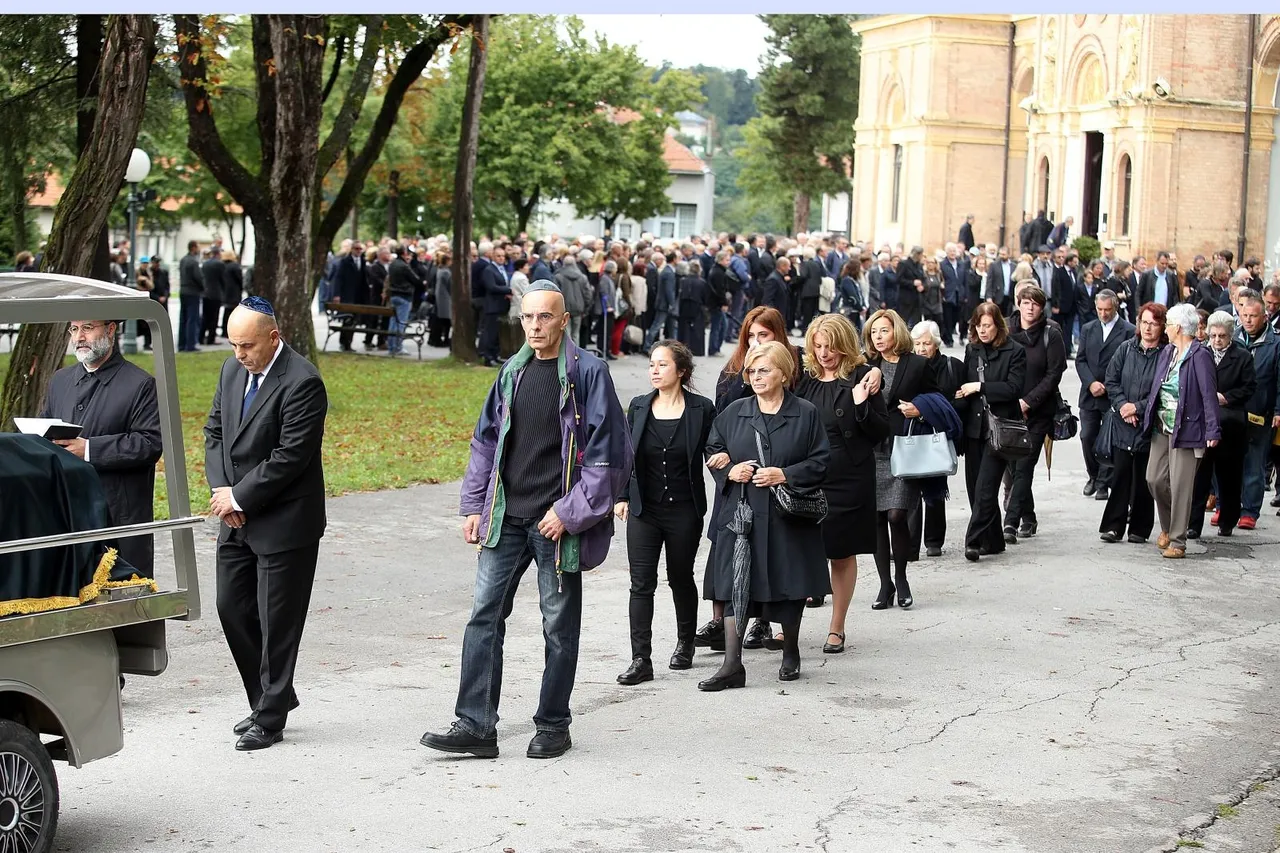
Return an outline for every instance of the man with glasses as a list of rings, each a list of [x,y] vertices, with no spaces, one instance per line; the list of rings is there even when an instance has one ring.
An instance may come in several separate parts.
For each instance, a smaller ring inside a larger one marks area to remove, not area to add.
[[[73,321],[69,327],[69,339],[78,364],[58,370],[51,380],[47,401],[40,417],[58,419],[83,427],[80,437],[53,442],[96,468],[106,496],[109,521],[114,526],[152,522],[156,462],[163,452],[155,380],[148,372],[124,359],[116,346],[118,321]],[[153,577],[154,560],[152,535],[118,539],[119,554],[140,576]]]
[[[534,716],[536,732],[526,751],[529,758],[554,758],[571,748],[569,702],[576,674],[582,607],[581,570],[597,567],[606,557],[613,532],[612,505],[631,477],[632,453],[627,424],[605,362],[571,342],[565,333],[569,319],[560,290],[553,282],[537,281],[522,298],[520,318],[527,344],[503,365],[483,407],[471,443],[472,452],[461,490],[464,541],[478,546],[479,555],[472,613],[464,634],[455,722],[445,734],[427,732],[419,742],[439,751],[491,758],[498,755],[496,730],[503,669],[503,640],[519,582],[531,562],[536,562],[545,649],[545,665],[538,708]]]

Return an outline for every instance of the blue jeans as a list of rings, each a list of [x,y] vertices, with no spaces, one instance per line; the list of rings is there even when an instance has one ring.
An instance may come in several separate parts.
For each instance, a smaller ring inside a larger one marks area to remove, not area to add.
[[[408,322],[411,305],[411,298],[402,296],[392,295],[390,299],[390,305],[395,312],[394,316],[390,318],[389,328],[388,349],[389,353],[393,354],[403,351],[403,338],[398,333],[403,331]]]
[[[652,322],[645,339],[645,350],[650,349],[660,335],[665,339],[674,339],[676,335],[676,317],[669,312],[655,309]]]
[[[714,307],[710,310],[709,341],[707,353],[709,355],[718,353],[725,340],[726,312]]]
[[[178,337],[178,351],[194,351],[199,340],[201,327],[201,313],[202,297],[198,295],[180,295],[180,307]]]
[[[567,731],[572,720],[569,703],[576,675],[582,612],[581,574],[569,571],[557,577],[555,562],[556,543],[542,536],[536,527],[541,518],[520,519],[508,517],[503,521],[496,547],[481,549],[475,585],[473,611],[464,633],[459,691],[455,712],[461,728],[478,737],[495,737],[504,663],[502,659],[507,617],[512,611],[519,580],[531,563],[536,561],[545,650],[545,662],[539,705],[533,720],[538,731]]]
[[[1266,461],[1271,445],[1273,431],[1268,417],[1268,423],[1264,425],[1249,424],[1247,428],[1247,446],[1245,452],[1243,475],[1243,490],[1241,506],[1241,515],[1255,520],[1259,517],[1264,497],[1264,482]]]

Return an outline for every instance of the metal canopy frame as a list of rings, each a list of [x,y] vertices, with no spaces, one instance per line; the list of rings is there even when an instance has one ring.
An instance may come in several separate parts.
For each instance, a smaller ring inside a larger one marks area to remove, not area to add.
[[[203,524],[205,518],[191,515],[177,391],[174,335],[167,311],[144,292],[86,278],[52,273],[0,273],[0,324],[68,323],[74,320],[145,320],[158,344],[153,348],[166,487],[171,518],[146,524],[122,526],[0,543],[0,554],[81,542],[89,534],[94,539],[133,535],[142,532],[171,532],[178,589],[136,597],[0,619],[0,647],[65,635],[90,632],[164,618],[192,621],[200,617],[200,595],[192,528]]]

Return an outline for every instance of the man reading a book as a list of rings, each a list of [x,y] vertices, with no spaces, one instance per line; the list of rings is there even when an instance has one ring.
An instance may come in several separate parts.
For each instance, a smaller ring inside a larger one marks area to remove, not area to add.
[[[163,452],[155,380],[148,372],[122,358],[117,345],[118,321],[84,320],[69,324],[69,340],[78,363],[58,370],[52,379],[42,418],[56,418],[83,427],[79,437],[53,440],[56,444],[90,464],[97,472],[106,495],[111,526],[152,522],[156,462]],[[119,539],[120,557],[134,567],[139,576],[154,577],[154,553],[152,535]]]

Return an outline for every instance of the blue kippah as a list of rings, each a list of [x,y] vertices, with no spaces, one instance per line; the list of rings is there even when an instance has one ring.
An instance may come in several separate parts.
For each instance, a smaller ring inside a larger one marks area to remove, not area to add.
[[[552,280],[540,279],[531,283],[525,290],[525,295],[536,292],[540,292],[544,291],[549,292],[562,293],[561,288]]]
[[[242,300],[239,304],[243,307],[255,312],[271,316],[274,316],[274,310],[272,304],[265,298],[258,296],[249,296]]]

